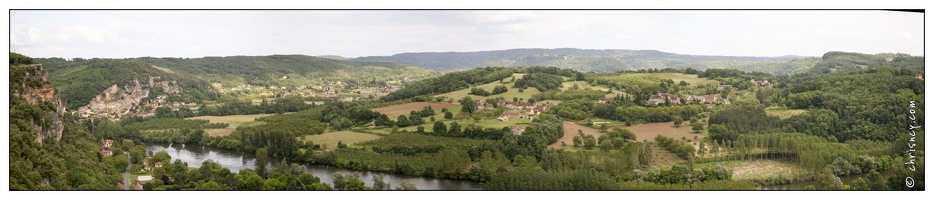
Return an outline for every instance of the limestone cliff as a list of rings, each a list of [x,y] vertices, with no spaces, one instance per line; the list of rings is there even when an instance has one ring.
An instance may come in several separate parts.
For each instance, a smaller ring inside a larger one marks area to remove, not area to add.
[[[52,138],[59,141],[62,137],[63,127],[62,119],[65,112],[65,108],[54,87],[48,81],[48,74],[41,64],[33,64],[29,65],[19,65],[11,66],[11,94],[25,99],[29,104],[41,106],[44,113],[38,113],[39,116],[35,116],[30,119],[30,123],[37,132],[37,142],[41,143],[43,139]]]
[[[134,110],[144,107],[156,108],[161,106],[168,94],[178,93],[182,90],[175,81],[156,81],[161,77],[149,77],[148,85],[141,85],[138,79],[134,79],[133,83],[121,87],[115,84],[107,88],[100,94],[91,100],[88,105],[78,109],[79,115],[87,117],[96,116],[104,116],[116,121],[122,116],[129,114]],[[150,92],[153,87],[161,87],[164,94],[145,100],[150,96]],[[148,112],[140,110],[140,114]]]

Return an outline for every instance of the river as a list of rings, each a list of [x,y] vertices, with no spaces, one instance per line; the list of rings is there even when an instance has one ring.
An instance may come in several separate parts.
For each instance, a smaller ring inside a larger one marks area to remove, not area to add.
[[[414,184],[420,190],[482,190],[482,184],[478,182],[459,180],[440,179],[434,178],[392,174],[377,172],[352,170],[319,165],[303,164],[306,168],[306,172],[320,178],[322,183],[326,183],[332,186],[333,174],[338,172],[347,174],[359,171],[361,180],[365,182],[368,187],[373,185],[372,176],[379,174],[384,175],[384,182],[388,182],[392,184],[392,188],[399,187],[401,182],[404,180]],[[194,145],[167,144],[147,143],[146,147],[148,151],[157,152],[164,150],[172,156],[172,160],[179,159],[183,162],[187,162],[189,167],[200,167],[203,161],[210,159],[229,169],[233,172],[238,172],[242,169],[246,168],[255,169],[255,155],[249,153],[245,153],[217,148]]]

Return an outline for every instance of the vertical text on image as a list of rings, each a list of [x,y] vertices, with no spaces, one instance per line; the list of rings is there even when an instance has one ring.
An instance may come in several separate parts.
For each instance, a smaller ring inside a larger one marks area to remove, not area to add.
[[[922,127],[919,125],[916,126],[917,122],[915,114],[916,113],[915,108],[915,101],[909,101],[909,119],[911,120],[909,126],[909,134],[911,137],[908,142],[908,147],[907,154],[908,162],[905,163],[909,170],[916,171],[915,162],[915,157],[914,155],[916,143],[915,138],[916,134],[914,130]],[[905,183],[907,187],[911,188],[914,186],[914,182],[913,177],[909,176],[905,178]]]

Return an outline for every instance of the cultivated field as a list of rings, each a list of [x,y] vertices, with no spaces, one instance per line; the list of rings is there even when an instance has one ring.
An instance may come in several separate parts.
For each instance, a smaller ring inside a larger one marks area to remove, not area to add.
[[[767,114],[773,116],[777,116],[783,119],[789,118],[789,117],[801,114],[807,111],[805,110],[798,109],[782,110],[767,110],[769,109],[765,110]]]
[[[706,78],[699,78],[698,75],[694,74],[670,73],[649,73],[649,75],[660,78],[665,79],[672,79],[676,84],[683,80],[691,85],[717,85],[721,83],[715,80],[711,80]]]
[[[580,130],[586,135],[594,135],[595,138],[599,138],[599,136],[604,135],[597,129],[592,128],[585,126],[580,125],[567,121],[563,122],[564,136],[560,138],[554,143],[548,145],[549,148],[553,148],[558,149],[562,148],[561,142],[565,142],[568,147],[573,147],[573,137],[578,135],[578,130]]]
[[[336,149],[339,141],[349,146],[355,146],[354,143],[378,139],[382,137],[377,135],[347,131],[340,131],[336,132],[330,132],[318,135],[309,135],[299,139],[305,141],[310,140],[316,144],[322,144],[322,147],[326,150],[331,150]]]
[[[373,111],[379,112],[388,116],[400,114],[409,114],[411,110],[418,111],[422,110],[426,106],[430,106],[434,109],[438,109],[459,106],[461,104],[451,103],[424,102],[414,102],[412,103],[403,104],[399,105],[395,105],[371,109]],[[395,120],[395,117],[390,119]]]
[[[652,159],[649,164],[649,166],[657,166],[661,168],[665,168],[673,166],[674,164],[686,161],[686,159],[684,159],[656,144],[651,145],[652,153]]]
[[[657,135],[674,138],[678,140],[682,137],[693,140],[694,136],[698,136],[698,139],[702,139],[706,137],[705,135],[691,132],[690,122],[686,119],[681,127],[674,127],[674,122],[666,122],[643,124],[638,124],[630,126],[617,126],[620,128],[627,129],[631,131],[635,134],[638,141],[646,140],[652,142]],[[707,125],[705,122],[705,129]]]
[[[185,119],[206,119],[213,123],[227,123],[229,124],[228,128],[220,129],[216,129],[206,130],[209,136],[223,136],[230,135],[237,127],[242,126],[259,125],[265,122],[254,121],[256,118],[269,116],[274,114],[257,114],[255,115],[241,115],[219,116],[202,116],[187,118]]]
[[[763,179],[781,174],[787,175],[798,174],[804,175],[805,170],[792,164],[771,160],[756,160],[754,161],[729,161],[709,163],[699,164],[695,166],[698,167],[711,168],[720,165],[733,170],[733,179],[740,180],[750,180]]]

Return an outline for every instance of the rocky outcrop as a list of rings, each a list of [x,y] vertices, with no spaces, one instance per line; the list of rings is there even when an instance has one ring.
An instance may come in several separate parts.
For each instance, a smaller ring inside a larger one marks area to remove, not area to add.
[[[92,99],[88,105],[78,109],[78,114],[85,117],[94,116],[105,116],[115,120],[124,115],[129,114],[131,110],[147,106],[154,108],[159,107],[166,97],[164,94],[144,102],[144,99],[150,96],[150,92],[153,87],[162,87],[164,93],[171,94],[180,92],[182,88],[177,85],[175,81],[155,81],[161,78],[160,77],[149,77],[148,85],[141,85],[138,79],[134,79],[133,83],[125,86],[122,88],[116,84],[104,90],[103,93]],[[139,111],[142,113],[151,112],[149,111]]]
[[[57,141],[61,139],[64,128],[62,121],[64,115],[65,109],[60,98],[57,96],[55,88],[48,81],[48,74],[41,64],[34,64],[30,65],[23,65],[15,67],[24,68],[25,73],[22,82],[18,82],[23,90],[17,91],[11,91],[16,95],[25,99],[28,103],[34,105],[50,103],[52,109],[45,113],[44,117],[30,119],[30,123],[37,132],[37,142],[41,143],[43,139],[49,138],[53,138]],[[11,84],[16,83],[14,79]]]

